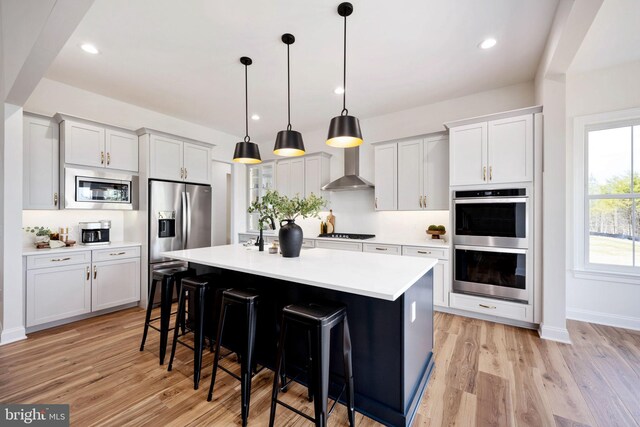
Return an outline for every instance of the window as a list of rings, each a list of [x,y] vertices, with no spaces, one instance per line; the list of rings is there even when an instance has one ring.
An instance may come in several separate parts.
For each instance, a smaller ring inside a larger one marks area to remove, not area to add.
[[[584,179],[585,191],[584,203],[585,215],[584,231],[585,267],[600,270],[610,270],[632,272],[640,272],[640,120],[585,126],[585,149],[586,159]]]

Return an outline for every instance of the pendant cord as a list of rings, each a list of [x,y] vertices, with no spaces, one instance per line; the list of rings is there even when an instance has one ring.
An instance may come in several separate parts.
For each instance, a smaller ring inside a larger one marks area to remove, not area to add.
[[[348,110],[346,108],[346,61],[347,59],[346,55],[347,23],[347,18],[348,17],[344,16],[344,29],[343,52],[343,109],[341,114],[348,114]]]
[[[248,132],[248,87],[247,66],[245,63],[245,136],[244,141],[246,142],[250,141],[250,138]]]
[[[287,44],[287,75],[288,97],[288,121],[287,130],[291,130],[292,126],[291,125],[290,110],[291,112],[290,103],[290,57],[289,52],[290,48],[290,44]]]

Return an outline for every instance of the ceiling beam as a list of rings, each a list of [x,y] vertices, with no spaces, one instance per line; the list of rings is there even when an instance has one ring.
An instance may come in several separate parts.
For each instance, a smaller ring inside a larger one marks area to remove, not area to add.
[[[56,0],[47,19],[42,27],[32,29],[39,32],[37,38],[20,69],[16,78],[11,87],[5,87],[6,98],[5,102],[20,106],[24,105],[27,100],[39,82],[43,78],[49,67],[74,31],[95,0]],[[9,49],[5,45],[4,54],[8,54]],[[4,15],[3,19],[12,19],[12,17]]]

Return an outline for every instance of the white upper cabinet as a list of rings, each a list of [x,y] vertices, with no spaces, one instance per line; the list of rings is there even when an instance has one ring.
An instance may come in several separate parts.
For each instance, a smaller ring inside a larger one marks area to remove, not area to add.
[[[152,178],[208,184],[210,181],[211,157],[209,147],[188,142],[162,135],[151,134],[149,146],[150,157],[149,168],[149,177]]]
[[[486,161],[487,151],[487,122],[474,124],[457,127],[450,129],[450,185],[465,185],[482,184],[486,183],[487,173]]]
[[[149,177],[176,181],[184,179],[183,156],[183,142],[181,141],[161,136],[151,135],[149,151],[150,151],[150,168]]]
[[[300,157],[289,160],[291,164],[290,178],[291,182],[289,187],[290,195],[292,197],[297,195],[301,197],[305,197],[305,160],[303,157]]]
[[[397,147],[397,210],[448,210],[449,154],[448,140],[445,135],[431,136],[398,142]],[[385,166],[384,162],[389,160],[378,159],[378,155],[388,156],[384,149],[376,152],[376,172],[380,161],[383,170]],[[377,203],[380,211],[381,201],[379,196]]]
[[[304,156],[305,167],[304,180],[305,189],[304,193],[306,197],[313,193],[318,196],[327,197],[322,190],[322,187],[330,182],[330,155],[326,153],[318,153]]]
[[[106,162],[105,143],[105,129],[102,127],[80,122],[76,122],[65,119],[62,123],[62,139],[65,145],[64,154],[64,162],[68,164],[72,164],[95,167],[104,167]]]
[[[406,141],[398,143],[397,154],[398,158],[397,179],[397,210],[419,210],[423,209],[424,189],[424,168],[423,139],[415,139],[417,140]]]
[[[113,128],[109,126],[57,114],[56,117],[60,123],[60,137],[62,145],[63,163],[98,168],[104,168],[138,172],[138,139],[135,133],[122,129]]]
[[[450,177],[451,185],[487,185],[509,183],[529,182],[533,180],[534,154],[533,143],[534,137],[532,113],[477,123],[451,127],[450,132]]]
[[[293,197],[297,195],[301,197],[305,197],[305,157],[297,157],[288,159],[280,160],[276,161],[276,190],[282,195],[289,197]]]
[[[290,189],[291,187],[291,162],[288,160],[279,160],[276,164],[276,191],[282,195],[289,196],[291,195]]]
[[[424,209],[433,210],[449,210],[449,141],[445,136],[443,138],[432,140],[428,139],[423,143],[424,169],[424,198],[423,203]]]
[[[58,124],[52,119],[25,114],[23,122],[23,209],[58,209],[59,203],[59,153]]]
[[[376,210],[397,210],[397,190],[398,144],[386,144],[380,145],[374,147],[375,155],[374,167],[375,179],[375,193],[374,206]]]
[[[488,122],[488,152],[489,182],[494,183],[524,182],[533,180],[533,115],[526,115],[517,117],[503,119]]]
[[[138,172],[138,136],[132,133],[128,133],[107,129],[106,132],[106,141],[105,145],[106,157],[106,167],[112,169],[124,170]]]
[[[183,150],[184,160],[184,178],[186,182],[209,183],[211,161],[211,157],[209,148],[202,146],[185,142]]]

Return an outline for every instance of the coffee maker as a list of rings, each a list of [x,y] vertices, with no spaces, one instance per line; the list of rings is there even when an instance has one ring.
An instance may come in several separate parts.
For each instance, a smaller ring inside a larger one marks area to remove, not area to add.
[[[81,241],[81,244],[86,245],[106,245],[110,244],[110,232],[111,220],[99,220],[101,221],[87,222],[80,222],[79,225]]]

